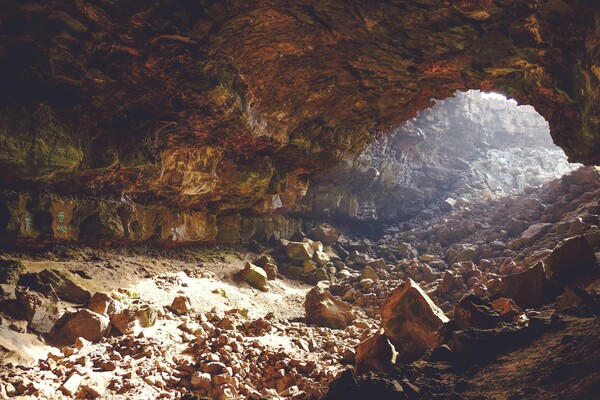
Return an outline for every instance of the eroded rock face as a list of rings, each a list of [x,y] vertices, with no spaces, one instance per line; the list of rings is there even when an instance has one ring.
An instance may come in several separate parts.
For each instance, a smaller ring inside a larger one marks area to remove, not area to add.
[[[215,216],[242,209],[260,214],[303,210],[297,200],[305,196],[309,176],[341,159],[355,157],[378,132],[386,132],[433,104],[432,98],[449,98],[456,90],[477,89],[499,91],[533,106],[549,121],[554,141],[564,147],[571,159],[593,164],[599,161],[600,136],[598,132],[600,60],[598,54],[598,5],[594,2],[427,2],[364,2],[357,4],[312,1],[292,2],[166,2],[145,4],[110,1],[87,3],[54,0],[29,3],[11,2],[0,11],[0,85],[4,88],[0,104],[0,181],[3,187],[33,192],[43,186],[62,195],[100,195],[141,204],[158,201]],[[91,227],[103,220],[101,235],[121,236],[127,233],[112,210],[99,208],[88,221]],[[185,228],[181,236],[215,235],[211,218],[206,229]],[[65,223],[51,223],[55,235],[71,235],[63,230],[72,216],[65,210]],[[349,198],[341,205],[351,213],[359,213],[356,199]],[[23,231],[33,232],[24,214],[18,218]],[[340,202],[339,193],[331,193],[323,202]]]
[[[420,357],[428,350],[438,345],[439,338],[436,332],[448,319],[445,315],[412,279],[408,278],[402,285],[393,291],[381,310],[382,323],[385,335],[398,351],[398,361],[411,361]]]

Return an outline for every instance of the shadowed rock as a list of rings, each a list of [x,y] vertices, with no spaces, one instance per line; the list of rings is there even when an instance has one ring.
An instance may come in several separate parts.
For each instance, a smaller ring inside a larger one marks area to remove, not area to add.
[[[410,277],[399,287],[393,291],[381,310],[382,323],[385,335],[395,347],[399,354],[398,361],[411,361],[419,358],[428,350],[438,345],[439,338],[437,331],[448,319],[442,310],[438,308],[422,289]]]

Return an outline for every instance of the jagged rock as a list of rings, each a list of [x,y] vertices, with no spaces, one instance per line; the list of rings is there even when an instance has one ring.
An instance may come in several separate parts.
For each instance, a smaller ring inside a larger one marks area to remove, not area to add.
[[[438,291],[442,294],[449,294],[462,288],[463,282],[459,274],[455,271],[447,270],[444,274],[442,281],[438,287]]]
[[[374,269],[369,266],[365,266],[365,268],[363,268],[361,272],[360,279],[370,279],[374,281],[380,280],[376,273]]]
[[[18,287],[15,292],[15,308],[17,312],[17,317],[22,318],[29,322],[29,327],[33,330],[40,333],[49,333],[53,328],[59,317],[59,312],[56,303],[57,299],[55,294],[51,293],[47,295],[38,292],[34,292],[24,287]]]
[[[14,285],[19,281],[19,276],[23,273],[24,269],[23,265],[20,261],[16,260],[8,259],[0,259],[0,284]]]
[[[299,260],[312,259],[315,251],[311,244],[306,242],[296,242],[290,241],[284,244],[284,248],[288,257],[293,260]]]
[[[454,318],[457,325],[460,329],[465,329],[470,327],[487,329],[496,326],[500,320],[500,316],[490,303],[477,296],[470,294],[466,294],[454,308]]]
[[[78,373],[74,373],[69,376],[69,378],[61,385],[60,389],[63,393],[69,396],[75,396],[79,387],[83,381],[84,377]]]
[[[327,253],[326,253],[322,251],[315,251],[313,257],[314,261],[320,266],[324,266],[328,263],[332,261],[331,260]]]
[[[503,297],[507,297],[513,299],[520,307],[527,308],[538,307],[543,304],[546,296],[547,288],[547,283],[544,271],[544,263],[540,262],[534,266],[522,272],[509,275],[503,277],[498,290],[498,294]]]
[[[119,307],[117,301],[105,293],[98,292],[93,295],[88,304],[87,308],[92,311],[101,314],[111,317],[117,312]]]
[[[517,250],[522,247],[529,245],[536,241],[544,235],[550,228],[553,225],[549,223],[537,223],[528,227],[523,233],[520,238],[513,241],[508,244],[508,248],[512,250]]]
[[[272,256],[265,254],[264,254],[254,263],[258,266],[262,268],[268,263],[273,264],[277,264],[275,260]]]
[[[310,273],[315,270],[317,269],[317,265],[315,261],[306,259],[308,260],[304,260],[302,267],[302,272],[306,274]]]
[[[169,307],[171,311],[178,315],[188,314],[192,309],[190,299],[188,296],[176,296]]]
[[[492,301],[492,306],[500,313],[500,318],[504,321],[510,322],[516,317],[523,314],[523,310],[517,305],[513,299],[507,298],[498,298]]]
[[[67,340],[70,343],[74,343],[79,336],[90,341],[95,342],[108,334],[110,327],[110,322],[108,317],[99,314],[86,309],[81,309],[75,312],[67,314],[56,323],[61,325],[58,332],[60,336]],[[65,321],[63,326],[62,321]]]
[[[59,298],[64,300],[82,304],[87,304],[91,297],[91,293],[87,290],[81,287],[76,281],[74,276],[70,272],[53,269],[46,269],[40,272],[22,275],[19,281],[19,284],[30,287],[35,290],[41,289],[45,285],[51,285]]]
[[[587,271],[591,271],[596,264],[596,259],[594,251],[584,236],[577,236],[565,240],[556,246],[544,264],[546,277],[554,287],[561,288],[580,274]]]
[[[411,361],[419,358],[428,350],[438,345],[439,338],[437,331],[448,319],[442,310],[438,308],[422,289],[414,281],[409,278],[400,286],[393,291],[381,308],[381,316],[384,333],[399,353],[398,360],[403,361]]]
[[[124,309],[114,314],[110,319],[110,322],[118,332],[125,335],[130,334],[135,334],[139,333],[141,326],[134,309]]]
[[[206,390],[210,390],[211,388],[211,382],[212,378],[210,374],[198,371],[197,371],[192,374],[191,379],[191,384],[193,388],[198,389],[200,388]]]
[[[340,236],[340,232],[336,229],[329,225],[325,224],[321,224],[316,227],[309,232],[308,237],[316,241],[319,241],[326,245],[331,245],[337,242]]]
[[[251,263],[247,262],[244,269],[239,273],[240,278],[248,283],[255,288],[264,291],[268,291],[267,282],[267,273],[261,268]]]
[[[0,284],[0,296],[8,298],[15,298],[15,291],[16,287],[15,285],[5,284]]]
[[[357,375],[361,375],[371,371],[374,372],[388,372],[396,362],[397,353],[394,347],[382,331],[381,331],[360,343],[356,348],[356,364],[355,369]]]
[[[334,329],[345,329],[356,317],[352,305],[337,299],[326,289],[319,285],[317,285],[306,294],[305,305],[306,319],[307,323]]]
[[[270,280],[274,280],[277,278],[278,272],[278,268],[276,264],[272,263],[265,263],[263,267],[267,275],[267,279]]]

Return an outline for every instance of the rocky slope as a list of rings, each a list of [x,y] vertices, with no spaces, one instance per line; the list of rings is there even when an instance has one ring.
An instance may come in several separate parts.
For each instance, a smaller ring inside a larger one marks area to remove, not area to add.
[[[364,398],[365,392],[383,398],[429,399],[434,398],[477,399],[481,398],[592,399],[598,388],[598,316],[600,312],[600,273],[595,256],[600,249],[599,213],[600,177],[594,168],[585,168],[523,196],[463,205],[456,209],[391,227],[379,241],[343,235],[326,224],[256,253],[238,247],[223,249],[178,248],[166,249],[116,247],[104,249],[67,246],[33,256],[12,251],[2,253],[0,319],[2,357],[0,397],[31,396],[38,398],[194,398],[321,398]]]
[[[0,8],[0,140],[1,186],[36,194],[45,189],[62,196],[91,195],[95,198],[128,199],[139,205],[159,202],[211,216],[244,209],[246,213],[294,209],[294,201],[306,190],[306,178],[341,159],[355,157],[376,135],[385,134],[438,100],[464,89],[496,90],[534,107],[549,121],[554,142],[563,147],[572,161],[597,163],[600,136],[598,132],[599,46],[598,4],[593,1],[412,1],[384,2],[310,1],[162,1],[151,5],[127,1],[7,1]]]

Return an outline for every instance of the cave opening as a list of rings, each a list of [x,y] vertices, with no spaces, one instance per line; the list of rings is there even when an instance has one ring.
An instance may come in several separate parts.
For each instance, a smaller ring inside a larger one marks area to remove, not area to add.
[[[317,213],[324,212],[338,220],[346,222],[354,232],[375,239],[386,233],[386,227],[416,218],[428,219],[440,212],[448,212],[484,201],[498,201],[507,196],[521,196],[583,166],[569,162],[563,150],[553,143],[548,122],[531,106],[521,105],[499,93],[471,90],[464,92],[457,91],[453,97],[436,101],[434,106],[421,112],[415,117],[369,144],[363,152],[349,164],[335,170],[314,184],[313,208]],[[333,202],[331,194],[341,192]]]

